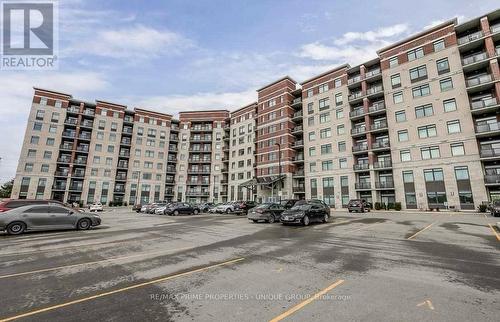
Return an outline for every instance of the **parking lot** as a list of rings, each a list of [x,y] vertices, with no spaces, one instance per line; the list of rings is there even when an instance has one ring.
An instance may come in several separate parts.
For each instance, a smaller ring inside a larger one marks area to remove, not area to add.
[[[499,220],[484,214],[379,212],[360,214],[334,211],[328,224],[313,224],[307,227],[249,222],[245,217],[232,215],[164,216],[137,214],[125,209],[116,209],[102,213],[103,225],[88,231],[64,231],[26,234],[18,236],[0,235],[0,321],[19,320],[82,321],[191,321],[196,320],[231,321],[423,321],[497,321],[500,313],[500,237],[492,224]]]

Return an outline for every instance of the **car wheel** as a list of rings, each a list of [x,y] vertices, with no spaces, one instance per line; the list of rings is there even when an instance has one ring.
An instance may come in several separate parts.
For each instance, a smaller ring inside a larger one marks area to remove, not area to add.
[[[304,217],[302,221],[303,226],[308,226],[310,224],[310,220],[308,216],[307,215],[305,216]]]
[[[178,216],[179,215],[179,211],[177,210],[176,209],[173,213],[173,216]]]
[[[259,222],[258,221],[258,220],[253,219],[255,220],[251,220],[255,223]]]
[[[226,214],[230,214],[231,212],[232,211],[228,208],[227,210],[226,208]]]
[[[25,231],[26,227],[26,226],[24,223],[20,222],[13,222],[7,226],[7,233],[10,235],[17,235],[21,234]]]
[[[274,215],[270,215],[269,219],[268,220],[269,223],[271,224],[275,222],[275,218]]]
[[[361,208],[360,211],[362,213],[364,213],[364,208]]]
[[[348,208],[348,212],[351,213],[353,211],[349,209]]]
[[[84,219],[79,220],[77,224],[77,229],[80,230],[88,230],[91,226],[91,221],[88,219],[84,218]]]
[[[198,215],[199,212],[196,208],[193,212],[194,215]]]
[[[323,220],[324,223],[327,223],[329,219],[329,218],[328,214],[325,214]]]

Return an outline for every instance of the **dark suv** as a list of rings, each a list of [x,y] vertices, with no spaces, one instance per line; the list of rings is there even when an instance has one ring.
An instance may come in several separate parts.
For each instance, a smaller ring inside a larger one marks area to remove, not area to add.
[[[236,209],[241,211],[245,214],[247,214],[249,209],[253,208],[257,206],[257,203],[254,201],[238,201],[236,202],[235,203]]]
[[[200,212],[199,208],[187,203],[183,202],[175,202],[177,203],[172,203],[168,204],[164,212],[164,214],[172,216],[176,216],[180,214],[191,214],[198,215]]]
[[[281,221],[284,225],[289,224],[301,224],[307,226],[312,222],[322,222],[327,223],[330,217],[330,208],[320,203],[316,202],[306,201],[308,202],[302,202],[283,212],[281,216]]]
[[[61,202],[53,200],[49,200],[27,199],[8,199],[0,202],[0,212],[4,212],[13,209],[24,206],[32,205],[47,204],[55,204],[63,206],[65,205]]]
[[[371,204],[364,199],[354,199],[350,200],[347,206],[349,212],[355,211],[360,212],[365,212],[365,210],[369,212],[370,212]]]

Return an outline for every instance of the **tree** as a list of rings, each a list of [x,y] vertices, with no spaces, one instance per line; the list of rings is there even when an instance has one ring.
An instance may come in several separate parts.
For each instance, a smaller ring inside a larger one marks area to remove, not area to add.
[[[12,190],[14,181],[14,179],[11,179],[11,180],[3,184],[0,188],[0,198],[9,198],[11,195]]]

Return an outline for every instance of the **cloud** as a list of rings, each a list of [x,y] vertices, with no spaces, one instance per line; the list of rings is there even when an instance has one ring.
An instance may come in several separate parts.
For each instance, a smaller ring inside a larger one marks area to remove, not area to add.
[[[344,34],[341,38],[334,40],[335,45],[343,45],[357,41],[377,42],[382,40],[403,34],[409,31],[409,28],[407,24],[396,24],[396,25],[385,27],[380,28],[373,31],[359,32],[348,32]]]
[[[109,83],[102,75],[97,73],[84,71],[50,72],[9,72],[3,71],[0,80],[0,97],[2,97],[2,103],[0,106],[0,136],[2,140],[0,156],[0,182],[4,182],[14,177],[22,145],[28,116],[31,106],[33,91],[33,87],[40,87],[74,94],[78,97],[101,91],[110,87]]]
[[[65,55],[77,55],[98,56],[122,59],[144,59],[155,58],[164,55],[175,55],[180,53],[184,50],[193,46],[193,42],[177,33],[164,29],[157,29],[139,24],[133,26],[114,29],[108,29],[98,30],[85,39],[79,39],[71,44],[67,50]]]

